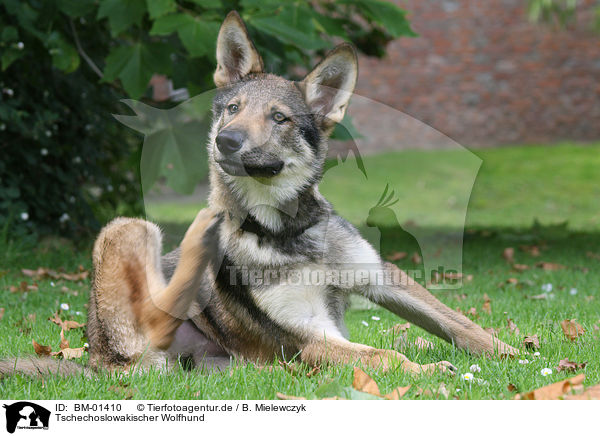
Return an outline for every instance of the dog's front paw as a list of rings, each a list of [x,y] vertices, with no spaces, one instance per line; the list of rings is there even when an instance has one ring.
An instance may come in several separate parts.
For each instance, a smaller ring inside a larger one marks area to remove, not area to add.
[[[447,361],[442,361],[434,363],[423,365],[422,364],[420,373],[432,374],[437,371],[443,373],[453,375],[457,373],[457,369],[454,365]]]

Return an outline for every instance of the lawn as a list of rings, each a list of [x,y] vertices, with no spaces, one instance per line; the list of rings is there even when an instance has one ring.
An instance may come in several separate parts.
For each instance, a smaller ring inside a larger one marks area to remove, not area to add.
[[[433,291],[441,301],[464,312],[476,308],[475,322],[495,329],[500,340],[521,348],[525,335],[539,335],[540,356],[524,356],[530,363],[522,363],[517,359],[485,359],[465,353],[413,326],[407,330],[407,343],[421,337],[433,343],[433,349],[408,348],[403,351],[410,359],[422,363],[449,359],[464,375],[473,364],[481,367],[474,382],[440,374],[416,377],[396,371],[383,374],[368,370],[384,393],[398,386],[413,385],[403,398],[432,398],[418,393],[422,390],[438,388],[443,382],[452,399],[501,399],[513,397],[509,384],[521,393],[573,375],[555,369],[561,359],[587,364],[585,385],[600,384],[600,144],[588,146],[565,144],[554,146],[530,146],[474,151],[482,161],[468,204],[463,252],[463,273],[473,276],[461,289]],[[77,378],[33,380],[18,376],[0,380],[1,398],[178,399],[275,399],[277,392],[306,397],[321,396],[352,385],[353,365],[323,368],[312,377],[291,373],[278,366],[272,371],[260,370],[251,365],[235,367],[230,374],[202,375],[192,372],[102,375],[96,380]],[[447,231],[465,219],[457,193],[472,181],[472,166],[461,172],[462,153],[450,151],[404,152],[364,157],[368,182],[350,160],[327,173],[320,191],[332,201],[338,212],[366,232],[365,220],[386,184],[395,187],[400,202],[394,210],[397,223],[413,220],[416,226]],[[85,322],[89,281],[39,280],[39,291],[11,293],[8,289],[24,281],[33,282],[19,272],[23,268],[48,267],[73,272],[81,265],[90,269],[90,248],[74,249],[70,244],[0,241],[0,305],[5,311],[0,323],[0,356],[33,354],[31,340],[58,349],[60,327],[46,320],[66,302],[70,308],[62,311],[63,318]],[[357,304],[346,316],[352,340],[383,348],[393,347],[394,336],[383,331],[403,321],[379,308]],[[149,214],[164,224],[171,222],[180,229],[194,216],[199,204],[162,202],[149,207]],[[381,253],[386,256],[396,251],[411,251],[405,234],[384,219],[376,224],[385,236]],[[559,322],[575,318],[586,332],[574,342],[565,337]],[[526,271],[516,272],[501,255],[507,247],[515,248],[514,262],[530,266]],[[86,340],[81,328],[66,332],[72,347],[82,346]],[[552,271],[535,266],[541,261],[565,267]],[[409,258],[397,262],[404,269],[415,268]],[[490,314],[483,309],[485,293],[491,300]],[[531,250],[520,246],[539,247],[539,256],[531,255]],[[541,376],[542,368],[552,368],[552,375]],[[520,331],[508,329],[508,317]],[[544,298],[527,298],[544,294]]]

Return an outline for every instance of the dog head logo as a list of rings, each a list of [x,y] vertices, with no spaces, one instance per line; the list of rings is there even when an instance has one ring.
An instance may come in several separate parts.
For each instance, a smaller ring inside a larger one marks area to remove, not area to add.
[[[6,416],[6,428],[9,433],[14,433],[17,428],[22,429],[48,429],[50,416],[51,412],[43,407],[31,402],[21,401],[23,402],[17,402],[10,405],[4,405]]]

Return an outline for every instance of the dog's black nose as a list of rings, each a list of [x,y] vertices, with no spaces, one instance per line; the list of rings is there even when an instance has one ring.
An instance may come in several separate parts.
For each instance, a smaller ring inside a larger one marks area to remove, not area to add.
[[[241,149],[245,136],[242,132],[235,130],[224,130],[217,135],[216,140],[216,144],[220,152],[226,155],[232,154]]]

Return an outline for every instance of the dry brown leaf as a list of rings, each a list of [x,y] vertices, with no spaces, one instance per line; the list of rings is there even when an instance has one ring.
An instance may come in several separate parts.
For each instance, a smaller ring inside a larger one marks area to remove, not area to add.
[[[387,260],[394,262],[394,261],[398,261],[404,259],[408,256],[408,253],[395,251],[396,252],[394,252],[387,256]]]
[[[0,308],[0,319],[1,321],[3,317],[5,312],[5,308],[1,307]]]
[[[508,247],[504,249],[502,255],[503,258],[510,263],[513,263],[514,261],[514,253],[515,251],[513,247]]]
[[[312,368],[306,373],[306,377],[309,378],[316,375],[320,373],[321,369],[321,367],[319,366],[315,366]]]
[[[548,294],[539,294],[537,295],[531,296],[527,296],[524,298],[535,300],[545,300],[548,298],[547,295]]]
[[[409,386],[395,388],[394,390],[384,396],[386,399],[391,400],[400,400],[406,393],[411,387],[411,385],[407,385]]]
[[[70,348],[69,341],[66,340],[64,336],[64,330],[61,329],[60,336],[61,340],[59,346],[61,350],[63,350],[69,348]]]
[[[577,338],[585,333],[583,327],[574,320],[565,319],[560,324],[562,328],[563,332],[566,337],[572,341],[575,341]]]
[[[50,346],[46,346],[38,344],[35,340],[32,340],[32,344],[37,355],[40,356],[46,356],[50,355],[52,350]]]
[[[367,374],[358,367],[354,367],[353,386],[356,390],[377,396],[381,396],[377,383]]]
[[[539,339],[537,335],[533,335],[529,336],[525,336],[524,341],[523,339],[523,344],[527,349],[536,350],[540,348]]]
[[[541,253],[539,247],[535,245],[522,245],[519,247],[521,251],[525,252],[534,257],[539,257]]]
[[[402,324],[397,324],[388,329],[387,332],[388,333],[400,334],[404,332],[411,327],[411,324],[407,322]]]
[[[80,281],[84,280],[89,276],[89,272],[87,271],[80,265],[79,272],[71,274],[59,272],[51,269],[40,267],[36,270],[24,269],[21,270],[22,274],[28,277],[34,278],[36,280],[48,278],[57,279],[62,279],[70,281]]]
[[[434,347],[433,343],[421,337],[417,337],[417,338],[414,343],[417,348],[422,350],[433,349]]]
[[[281,400],[307,400],[307,398],[298,396],[289,395],[278,392],[277,391],[276,396],[277,398]]]
[[[522,272],[527,270],[530,269],[529,265],[523,264],[513,264],[512,267],[515,270],[519,272]]]
[[[587,362],[579,363],[573,362],[571,361],[567,358],[560,360],[558,365],[556,368],[558,372],[565,371],[570,372],[574,372],[580,369],[584,369],[587,365]]]
[[[62,357],[66,359],[71,359],[80,358],[82,357],[84,352],[85,352],[85,347],[80,347],[82,348],[64,348],[57,352],[53,352],[49,354],[57,357],[63,356]]]
[[[416,252],[415,251],[411,257],[411,261],[415,264],[420,264],[422,263],[422,259],[420,255]]]
[[[293,376],[297,375],[299,371],[298,366],[295,362],[288,362],[280,360],[279,359],[279,363],[282,368]]]
[[[60,317],[56,311],[53,316],[47,319],[50,321],[60,326],[61,326],[62,329],[66,331],[70,330],[84,327],[86,325],[73,320],[62,321]]]
[[[517,387],[514,384],[510,383],[509,383],[507,387],[508,391],[511,392],[517,391]]]
[[[491,300],[488,295],[484,293],[483,299],[484,297],[484,302],[482,306],[482,311],[486,313],[491,315]]]
[[[547,271],[553,271],[560,270],[566,268],[565,266],[557,263],[543,262],[539,262],[535,264],[537,267]]]
[[[516,400],[553,400],[560,399],[571,392],[574,389],[581,389],[585,376],[583,373],[576,376],[550,385],[548,385],[523,394],[518,394],[513,398]]]
[[[595,253],[588,251],[587,253],[586,251],[586,256],[593,259],[600,260],[600,254]]]
[[[433,274],[433,278],[432,283],[439,283],[448,281],[452,282],[453,281],[459,281],[461,280],[465,282],[469,282],[473,280],[473,275],[471,274],[466,275],[462,273],[450,273],[452,272],[440,273],[436,271]]]
[[[572,395],[568,395],[562,398],[565,400],[600,400],[600,385],[595,385],[585,389],[583,393]]]
[[[518,284],[518,279],[516,278],[510,278],[508,279],[507,279],[506,283],[511,284]]]
[[[512,319],[508,318],[507,319],[507,326],[510,331],[515,334],[518,335],[520,334],[520,331],[516,324],[514,323]]]
[[[466,315],[474,319],[480,318],[475,307],[471,307],[466,313]]]

